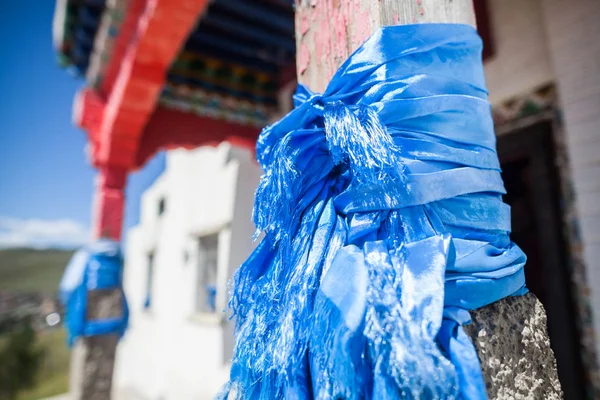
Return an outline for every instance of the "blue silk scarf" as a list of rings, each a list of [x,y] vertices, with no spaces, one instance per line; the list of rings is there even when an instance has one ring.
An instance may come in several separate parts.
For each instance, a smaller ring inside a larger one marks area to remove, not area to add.
[[[481,399],[487,397],[478,357],[462,326],[471,320],[468,312],[506,297],[526,293],[523,269],[526,257],[510,239],[510,208],[502,202],[503,187],[481,60],[482,43],[473,27],[449,23],[385,27],[374,34],[340,67],[323,94],[315,94],[300,85],[295,96],[295,110],[262,131],[257,144],[258,160],[265,171],[256,194],[254,217],[258,229],[266,236],[236,274],[230,305],[236,319],[236,344],[230,378],[219,397],[231,399]]]

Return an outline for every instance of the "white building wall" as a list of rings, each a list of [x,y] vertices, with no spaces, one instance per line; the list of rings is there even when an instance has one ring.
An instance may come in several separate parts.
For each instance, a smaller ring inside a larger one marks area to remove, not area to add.
[[[547,83],[554,82],[557,87],[565,130],[565,139],[569,160],[570,173],[576,198],[576,206],[587,274],[596,340],[596,349],[600,353],[600,0],[488,0],[488,5],[495,55],[484,63],[487,84],[491,103],[495,105]]]
[[[543,0],[543,13],[551,58],[555,72],[559,95],[566,131],[566,138],[578,213],[593,310],[597,349],[600,350],[600,0],[575,0],[569,1]]]
[[[232,272],[250,253],[256,244],[250,241],[254,228],[250,218],[254,194],[261,173],[250,152],[224,144],[216,148],[206,147],[190,151],[176,150],[168,152],[166,170],[142,196],[140,224],[129,231],[126,242],[124,284],[130,307],[130,327],[118,347],[114,384],[116,392],[121,399],[168,400],[211,399],[227,379],[233,342],[231,325],[223,319],[223,315],[197,314],[195,310],[199,237],[220,231],[219,244],[217,310],[224,310],[227,300],[226,283]],[[148,263],[147,255],[154,251],[154,281],[150,309],[144,309]],[[163,196],[166,202],[165,213],[158,217],[158,202]]]
[[[549,0],[489,0],[488,4],[495,54],[484,65],[490,101],[494,105],[529,91],[549,82],[554,82],[557,86],[565,129],[565,137],[569,159],[571,176],[576,196],[576,205],[590,290],[597,349],[600,350],[600,0],[575,0],[571,1]]]
[[[542,0],[492,0],[487,2],[493,41],[495,50],[493,56],[484,63],[486,78],[490,101],[494,105],[520,94],[528,92],[554,79],[554,73],[549,54],[542,12]]]

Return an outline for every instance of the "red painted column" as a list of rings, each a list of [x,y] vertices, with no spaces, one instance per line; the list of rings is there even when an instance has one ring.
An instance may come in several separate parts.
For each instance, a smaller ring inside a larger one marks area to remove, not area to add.
[[[95,92],[88,89],[81,92],[76,101],[74,116],[77,123],[88,132],[90,144],[90,157],[93,165],[99,169],[94,210],[94,236],[119,240],[121,233],[125,198],[124,191],[127,171],[138,167],[136,159],[144,131],[156,106],[168,70],[182,45],[208,5],[209,0],[132,0],[113,53],[100,92]]]
[[[94,229],[93,233],[94,239],[105,238],[116,240],[120,240],[124,213],[125,199],[125,188],[128,171],[124,168],[112,166],[99,168],[99,173],[97,177],[94,210],[93,214],[94,225]]]

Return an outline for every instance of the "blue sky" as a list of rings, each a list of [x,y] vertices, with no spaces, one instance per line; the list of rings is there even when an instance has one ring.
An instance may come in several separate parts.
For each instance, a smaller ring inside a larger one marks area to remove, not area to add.
[[[86,134],[71,123],[73,96],[85,83],[81,77],[76,77],[58,66],[52,43],[51,27],[55,1],[50,0],[2,0],[0,4],[0,247],[29,245],[40,246],[76,246],[89,237],[89,232],[95,171],[89,164],[84,153]],[[135,223],[137,215],[137,201],[139,194],[157,174],[164,164],[164,156],[130,179],[128,190],[127,225]]]

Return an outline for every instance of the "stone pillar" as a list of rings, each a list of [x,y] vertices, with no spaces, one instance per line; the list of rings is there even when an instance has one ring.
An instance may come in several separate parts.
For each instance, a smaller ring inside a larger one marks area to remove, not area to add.
[[[118,335],[101,335],[103,336],[84,337],[78,338],[72,350],[70,373],[70,400],[107,400],[111,399],[112,379],[115,353],[118,340]]]
[[[547,332],[545,311],[539,300],[529,292],[524,296],[507,298],[472,312],[472,323],[464,327],[465,331],[472,339],[480,359],[489,399],[531,399],[558,400],[563,398],[556,367],[556,363]]]
[[[461,23],[475,26],[475,16],[472,0],[380,0],[376,1],[336,0],[297,0],[296,9],[296,17],[297,73],[298,81],[306,85],[313,91],[322,92],[339,66],[376,30],[383,26],[431,22]]]
[[[391,0],[369,1],[339,0],[297,0],[296,11],[297,76],[299,82],[318,92],[322,92],[340,64],[377,29],[382,26],[416,23],[430,23],[434,22],[476,24],[472,0]],[[473,323],[467,327],[467,332],[475,343],[482,366],[490,399],[561,399],[562,393],[558,379],[554,356],[550,346],[546,326],[546,315],[541,303],[531,294],[524,296],[504,299],[472,313]]]
[[[119,338],[119,334],[111,334],[77,338],[72,350],[70,370],[70,400],[111,400],[112,379],[116,349]],[[122,312],[122,294],[120,289],[109,289],[88,291],[86,320],[99,320],[120,317]]]

